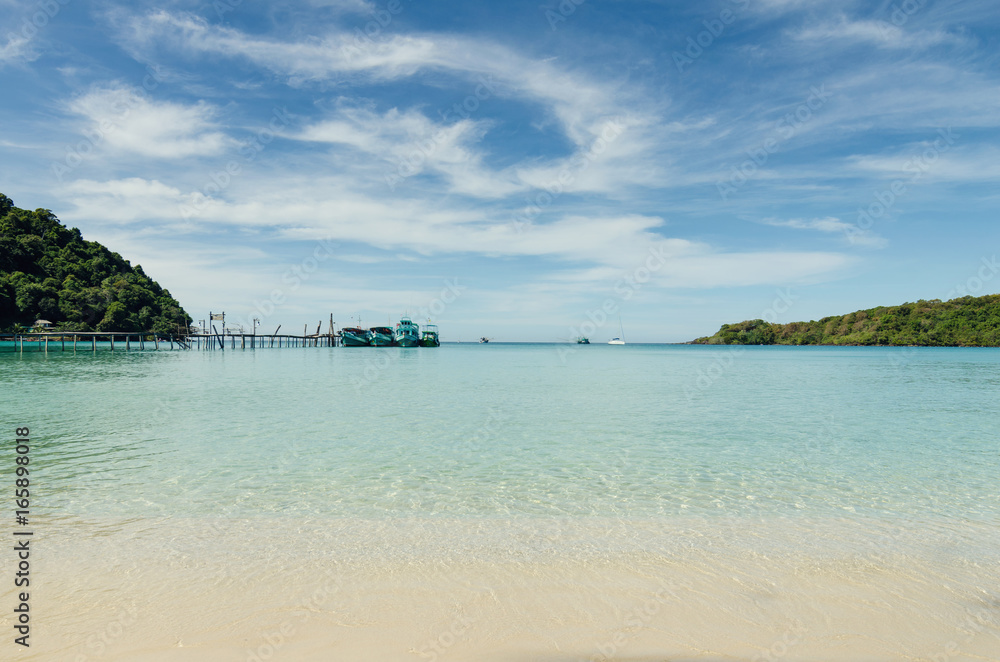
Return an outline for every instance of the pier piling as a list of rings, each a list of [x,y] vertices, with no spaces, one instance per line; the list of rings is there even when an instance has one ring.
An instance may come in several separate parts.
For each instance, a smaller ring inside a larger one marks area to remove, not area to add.
[[[59,341],[61,350],[65,352],[69,341],[74,353],[78,352],[80,342],[90,339],[91,351],[95,352],[99,349],[120,350],[122,341],[126,352],[132,352],[132,335],[137,335],[139,351],[146,351],[145,336],[150,334],[153,346],[148,351],[161,351],[160,341],[163,340],[164,348],[187,350],[196,349],[202,350],[227,349],[225,340],[228,336],[230,348],[236,350],[236,336],[240,337],[239,349],[296,348],[338,347],[340,336],[331,331],[331,333],[307,335],[279,335],[278,330],[269,336],[261,336],[259,346],[256,334],[218,332],[213,328],[214,333],[200,333],[174,339],[173,334],[163,339],[156,333],[113,332],[109,331],[75,332],[70,335],[58,332],[0,334],[0,342],[5,341],[11,343],[14,351],[24,352],[26,341],[39,352],[49,352],[51,341]]]

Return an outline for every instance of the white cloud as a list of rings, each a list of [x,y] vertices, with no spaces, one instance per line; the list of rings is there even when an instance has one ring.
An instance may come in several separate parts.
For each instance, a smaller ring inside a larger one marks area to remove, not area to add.
[[[235,29],[211,25],[196,17],[159,11],[142,17],[131,16],[118,21],[125,41],[138,57],[154,43],[167,42],[176,50],[244,59],[287,78],[292,86],[314,81],[342,81],[346,78],[387,81],[410,77],[422,72],[445,72],[465,80],[466,95],[483,104],[491,97],[515,97],[543,104],[560,123],[567,137],[579,150],[591,147],[611,117],[626,120],[634,126],[656,124],[648,99],[628,91],[619,83],[600,83],[571,70],[560,69],[554,62],[532,60],[490,41],[443,35],[418,35],[384,34],[362,39],[354,31],[334,32],[310,41],[287,41],[253,36]]]
[[[826,42],[831,41],[868,42],[881,48],[892,49],[918,50],[946,42],[961,43],[962,39],[943,30],[908,30],[884,20],[851,20],[842,16],[837,21],[830,21],[803,29],[793,35],[796,40],[807,42]]]
[[[212,25],[200,18],[189,15],[175,15],[163,9],[143,16],[118,16],[127,46],[137,53],[141,53],[154,43],[166,41],[175,47],[197,53],[209,53],[248,60],[299,83],[314,79],[324,79],[338,73],[367,72],[382,79],[409,75],[423,67],[443,63],[439,50],[429,38],[377,34],[373,37],[361,37],[350,31],[332,34],[326,38],[297,42],[288,42],[277,39],[255,37],[235,29]]]
[[[821,0],[758,0],[752,3],[758,10],[769,12],[775,12],[788,11],[811,5],[816,6],[826,4]],[[751,0],[739,0],[737,4],[747,5],[751,4]]]
[[[230,144],[229,139],[217,129],[214,119],[217,111],[209,104],[184,105],[172,102],[154,101],[135,88],[114,84],[96,87],[66,104],[69,112],[82,116],[88,121],[87,134],[95,142],[117,151],[151,157],[173,159],[218,154]]]
[[[375,4],[369,0],[306,0],[307,3],[315,7],[320,7],[342,13],[371,13],[375,8]]]
[[[179,204],[191,204],[197,201],[196,194],[184,194],[178,189],[158,181],[139,178],[128,178],[119,180],[101,181],[78,179],[66,186],[67,198],[75,205],[81,218],[98,220],[104,223],[127,224],[142,224],[149,220],[176,217]]]
[[[385,162],[383,169],[388,186],[394,189],[403,180],[426,171],[436,172],[447,178],[452,192],[487,198],[500,197],[524,188],[512,174],[490,172],[483,165],[483,155],[475,150],[475,143],[480,141],[489,126],[489,122],[466,119],[450,124],[436,123],[415,110],[401,111],[394,109],[382,114],[361,108],[344,106],[338,109],[338,117],[322,120],[288,136],[297,140],[347,145]]]
[[[532,187],[547,191],[616,193],[634,185],[659,187],[679,181],[664,174],[668,167],[666,160],[653,154],[660,141],[679,140],[671,136],[656,135],[658,130],[646,120],[633,116],[621,116],[608,119],[593,129],[594,138],[571,155],[542,165],[527,164],[517,167],[518,177]],[[668,133],[676,131],[674,126]]]
[[[68,189],[73,192],[91,194],[105,194],[124,199],[142,199],[155,198],[159,200],[180,197],[180,191],[176,188],[165,185],[156,180],[147,180],[139,178],[129,178],[125,179],[101,182],[85,180],[78,180],[69,185]]]
[[[843,232],[852,225],[846,223],[835,217],[826,217],[808,220],[800,219],[781,220],[775,219],[763,219],[762,223],[773,226],[815,230],[828,233]]]
[[[788,285],[827,280],[855,263],[851,257],[839,253],[827,252],[790,252],[777,252],[719,253],[682,258],[670,262],[663,271],[660,284],[668,287],[703,288],[748,286],[769,284]]]
[[[901,181],[908,190],[919,183],[924,184],[943,181],[980,182],[995,181],[1000,178],[1000,150],[993,147],[958,145],[942,152],[940,141],[937,145],[932,141],[905,146],[905,150],[895,150],[891,153],[850,157],[848,161],[852,167],[867,175],[876,174],[886,178],[892,177]]]
[[[0,47],[0,66],[12,62],[20,60],[29,60],[34,59],[34,55],[28,47],[29,41],[27,38],[9,33],[7,43]]]
[[[376,201],[344,191],[326,199],[314,192],[331,190],[323,181],[312,181],[310,190],[286,183],[284,196],[278,198],[266,191],[242,197],[238,204],[215,200],[196,219],[200,231],[221,230],[227,227],[269,227],[278,229],[280,237],[289,242],[322,240],[367,245],[394,252],[410,251],[426,255],[475,255],[495,257],[545,257],[555,260],[551,269],[552,281],[574,286],[581,293],[596,281],[635,270],[652,255],[661,256],[665,264],[656,277],[662,286],[692,288],[787,283],[828,276],[850,264],[850,258],[839,253],[793,252],[724,253],[705,243],[662,236],[662,218],[638,215],[604,216],[566,216],[554,222],[516,227],[511,222],[491,220],[481,215],[438,210],[433,204],[414,201]],[[184,193],[161,182],[132,179],[105,182],[79,181],[71,185],[72,199],[77,206],[72,217],[100,221],[127,222],[126,215],[139,224],[163,224],[174,228],[181,204],[189,204],[196,193]]]
[[[824,233],[841,234],[850,244],[870,248],[883,248],[889,244],[884,238],[866,229],[861,229],[857,225],[843,221],[835,217],[823,217],[825,218],[780,220],[771,218],[761,220],[762,224],[778,227],[785,227],[803,230],[812,230]]]

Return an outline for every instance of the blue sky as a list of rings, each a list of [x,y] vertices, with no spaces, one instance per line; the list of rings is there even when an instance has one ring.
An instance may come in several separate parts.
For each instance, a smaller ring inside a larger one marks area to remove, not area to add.
[[[24,208],[42,207],[138,264],[174,294],[197,321],[223,309],[231,321],[261,317],[263,330],[296,330],[333,316],[339,325],[433,316],[446,340],[566,340],[582,330],[598,342],[617,335],[619,313],[629,341],[678,342],[713,333],[722,323],[761,317],[781,322],[813,319],[871,306],[999,291],[997,210],[1000,205],[1000,13],[991,1],[821,2],[794,0],[496,2],[492,3],[346,0],[173,2],[1,1],[0,75],[5,93],[0,100],[0,190]]]

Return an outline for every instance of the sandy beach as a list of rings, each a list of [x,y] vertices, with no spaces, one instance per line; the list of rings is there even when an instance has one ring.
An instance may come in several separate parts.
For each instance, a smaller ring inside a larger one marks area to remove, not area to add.
[[[881,529],[841,520],[813,528],[814,541],[802,545],[803,523],[714,521],[467,521],[221,520],[212,522],[167,518],[150,520],[45,523],[49,534],[38,542],[37,584],[33,598],[36,644],[15,659],[93,661],[246,660],[534,660],[560,662],[575,660],[859,660],[863,659],[1000,660],[1000,584],[995,556],[967,544],[980,533],[975,526],[929,528],[924,532]]]

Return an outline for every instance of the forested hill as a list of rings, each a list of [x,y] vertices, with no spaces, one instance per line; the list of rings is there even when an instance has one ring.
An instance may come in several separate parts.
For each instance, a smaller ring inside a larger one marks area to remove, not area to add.
[[[192,320],[170,293],[144,274],[140,266],[132,267],[128,261],[96,242],[83,240],[79,230],[66,228],[49,210],[28,211],[14,207],[10,199],[0,193],[0,330],[9,331],[18,326],[30,326],[38,319],[50,320],[58,330],[149,331],[166,334],[176,334],[180,328],[186,330]]]
[[[694,340],[693,344],[788,345],[870,345],[963,346],[1000,346],[1000,294],[978,297],[965,297],[943,302],[939,300],[921,301],[890,307],[879,307],[839,316],[826,317],[818,321],[772,324],[760,319],[722,326],[715,335]]]

